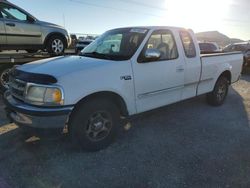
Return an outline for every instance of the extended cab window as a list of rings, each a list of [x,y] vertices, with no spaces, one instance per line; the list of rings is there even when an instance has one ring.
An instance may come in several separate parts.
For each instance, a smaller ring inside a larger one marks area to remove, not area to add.
[[[151,48],[153,49],[157,49],[160,51],[161,55],[159,59],[160,60],[169,60],[178,58],[178,53],[176,45],[172,32],[168,30],[158,30],[153,32],[145,46],[139,58],[139,62],[143,62],[143,54],[144,54],[146,50]]]
[[[182,42],[186,57],[191,58],[196,57],[196,51],[194,43],[192,38],[190,34],[186,31],[182,31],[181,30],[180,35]]]
[[[3,18],[8,19],[18,20],[23,21],[27,21],[27,15],[22,12],[14,7],[11,6],[3,3],[0,3],[0,11],[2,15]]]

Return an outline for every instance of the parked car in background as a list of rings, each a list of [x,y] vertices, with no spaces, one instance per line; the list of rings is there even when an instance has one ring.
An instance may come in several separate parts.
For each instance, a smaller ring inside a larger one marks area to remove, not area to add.
[[[237,43],[231,44],[227,46],[222,50],[225,52],[240,51],[243,53],[244,58],[244,62],[243,66],[250,66],[250,43],[248,42],[240,42],[242,43]]]
[[[24,10],[9,2],[5,0],[0,0],[0,50],[25,50],[33,53],[39,50],[47,50],[49,53],[58,55],[63,53],[65,49],[70,45],[71,40],[67,30],[62,27],[55,24],[46,22],[40,21],[36,18]]]
[[[221,50],[217,43],[215,42],[199,42],[199,45],[201,54],[212,53],[221,52]]]
[[[83,49],[88,46],[88,45],[94,41],[94,40],[87,39],[85,40],[80,41],[82,40],[78,40],[78,42],[76,44],[75,48],[75,52],[76,54],[80,54]]]

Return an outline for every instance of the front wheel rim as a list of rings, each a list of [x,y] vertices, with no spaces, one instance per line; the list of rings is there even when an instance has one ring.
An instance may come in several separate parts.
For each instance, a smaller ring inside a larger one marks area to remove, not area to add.
[[[56,40],[53,40],[52,44],[52,48],[53,52],[57,54],[62,53],[64,49],[64,45],[62,41],[63,40],[58,39],[54,39]]]
[[[85,132],[87,136],[90,140],[95,142],[100,141],[106,138],[109,134],[111,130],[113,125],[111,116],[108,112],[100,111],[101,112],[96,112],[92,114],[88,120],[88,123],[86,127]]]

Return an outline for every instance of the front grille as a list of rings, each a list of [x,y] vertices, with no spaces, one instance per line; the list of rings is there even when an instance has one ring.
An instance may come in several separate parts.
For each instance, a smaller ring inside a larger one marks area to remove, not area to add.
[[[24,95],[26,86],[26,82],[22,81],[18,79],[13,78],[15,77],[10,76],[9,81],[9,89],[11,93],[12,96],[20,100],[24,101]]]

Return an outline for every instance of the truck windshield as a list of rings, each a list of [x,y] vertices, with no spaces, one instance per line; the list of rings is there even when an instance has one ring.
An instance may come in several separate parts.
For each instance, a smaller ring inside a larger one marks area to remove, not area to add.
[[[123,28],[121,29],[117,29],[108,31],[102,35],[93,42],[82,51],[81,54],[83,56],[98,58],[102,59],[119,60],[127,60],[131,58],[134,54],[147,34],[148,30],[143,28]]]

